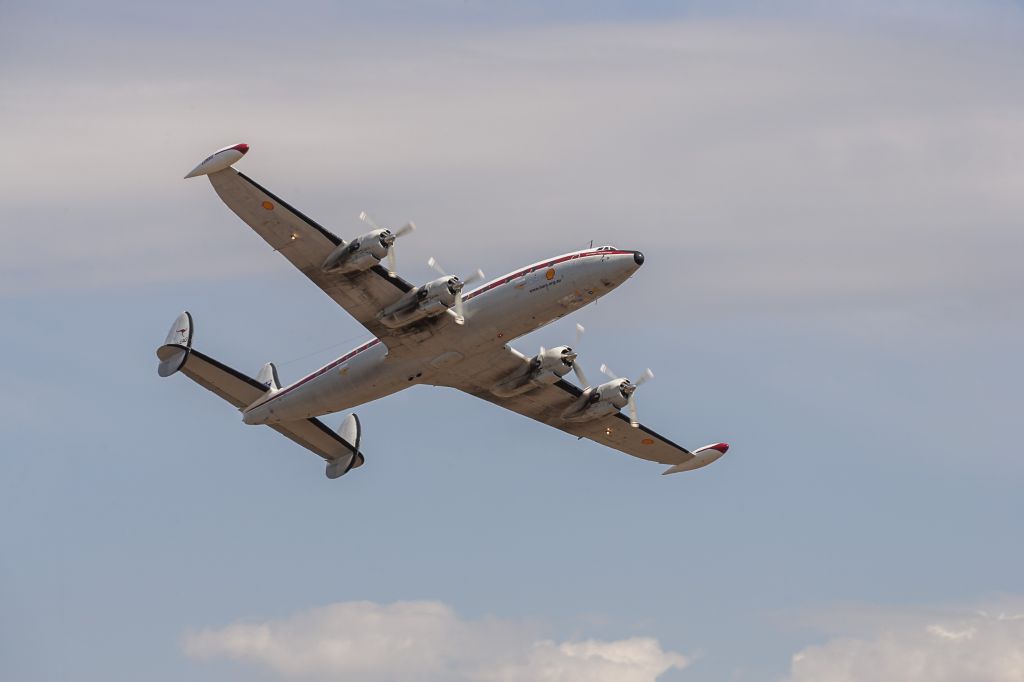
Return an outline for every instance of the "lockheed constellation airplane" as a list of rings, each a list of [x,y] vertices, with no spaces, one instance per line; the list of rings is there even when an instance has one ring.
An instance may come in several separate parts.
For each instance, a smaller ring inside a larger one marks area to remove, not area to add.
[[[506,344],[572,312],[617,288],[644,264],[643,253],[606,246],[576,251],[542,260],[463,293],[466,284],[485,278],[481,270],[465,278],[449,274],[432,258],[427,262],[443,276],[416,287],[395,274],[395,241],[415,229],[412,223],[394,231],[378,227],[364,212],[360,217],[373,230],[346,242],[232,166],[250,150],[247,144],[237,144],[216,151],[184,177],[207,176],[219,196],[232,211],[376,337],[290,385],[281,386],[275,366],[268,362],[254,379],[192,348],[194,324],[188,311],[178,316],[158,352],[160,377],[180,372],[240,409],[245,424],[264,424],[325,459],[327,478],[335,479],[362,465],[361,426],[356,414],[349,414],[335,432],[316,417],[350,409],[417,384],[453,387],[578,437],[585,438],[645,460],[671,465],[663,474],[695,470],[724,456],[729,446],[722,442],[690,451],[637,422],[635,390],[653,375],[648,368],[636,381],[618,377],[602,364],[601,370],[610,380],[593,386],[577,363],[577,352],[565,344],[527,357]],[[583,388],[564,379],[573,370]],[[577,346],[583,328],[577,324]]]

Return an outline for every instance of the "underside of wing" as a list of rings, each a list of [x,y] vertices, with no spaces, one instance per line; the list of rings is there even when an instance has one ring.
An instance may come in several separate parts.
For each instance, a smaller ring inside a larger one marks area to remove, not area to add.
[[[618,411],[586,421],[574,422],[566,420],[563,415],[581,400],[583,390],[563,379],[539,385],[516,395],[499,396],[492,390],[508,377],[528,370],[529,359],[507,347],[455,366],[442,383],[460,390],[580,438],[585,438],[641,459],[672,465],[684,464],[694,459],[693,453],[641,424],[635,429],[627,416]]]
[[[209,180],[224,203],[269,244],[273,249],[281,254],[373,334],[385,341],[396,332],[379,323],[376,316],[379,311],[394,303],[413,288],[407,281],[390,273],[378,264],[358,272],[342,274],[324,271],[323,266],[342,240],[247,176],[229,167],[208,174]]]

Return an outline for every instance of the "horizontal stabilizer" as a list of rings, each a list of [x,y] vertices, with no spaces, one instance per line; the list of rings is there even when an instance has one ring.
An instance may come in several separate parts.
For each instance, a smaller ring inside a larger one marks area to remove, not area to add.
[[[194,349],[192,343],[194,327],[191,315],[184,311],[175,321],[164,343],[156,352],[160,362],[158,373],[165,377],[180,372],[242,411],[271,391],[281,387],[273,363],[266,364],[257,378],[250,377]],[[316,418],[303,419],[267,424],[271,428],[326,460],[338,471],[337,477],[363,464],[364,458],[358,450],[359,434],[358,419],[351,414],[342,425],[339,434]]]
[[[357,452],[353,443],[347,441],[317,418],[309,418],[290,421],[271,423],[266,425],[326,460],[329,464],[343,462],[343,473],[362,465],[364,461],[362,453]]]

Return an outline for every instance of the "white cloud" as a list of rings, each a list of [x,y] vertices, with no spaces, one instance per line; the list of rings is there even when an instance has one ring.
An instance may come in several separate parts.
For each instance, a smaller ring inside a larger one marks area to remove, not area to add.
[[[651,682],[670,668],[684,668],[689,662],[682,654],[663,651],[656,639],[637,637],[612,641],[592,640],[557,642],[537,639],[529,625],[507,621],[489,620],[471,621],[460,618],[448,605],[433,601],[413,601],[384,604],[363,601],[339,603],[302,612],[280,621],[238,624],[186,634],[184,641],[185,654],[198,659],[226,658],[267,668],[286,680],[463,680],[467,682]]]
[[[793,656],[789,682],[1019,682],[1024,679],[1024,619],[1014,614],[988,615],[984,611],[940,616],[924,613],[891,615],[871,634],[863,636],[839,636],[821,645],[808,647]]]

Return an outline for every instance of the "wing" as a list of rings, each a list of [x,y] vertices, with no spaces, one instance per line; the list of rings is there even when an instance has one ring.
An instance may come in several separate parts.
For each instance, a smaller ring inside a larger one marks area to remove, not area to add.
[[[321,271],[321,265],[342,240],[247,176],[230,167],[208,175],[210,182],[224,203],[271,246],[300,270],[314,283],[372,333],[386,342],[397,332],[380,324],[375,317],[378,311],[394,302],[414,287],[400,277],[390,275],[380,264],[355,274],[332,274]]]
[[[522,368],[530,360],[507,346],[456,365],[440,384],[450,386],[580,438],[585,438],[639,458],[665,464],[683,464],[695,458],[691,452],[645,426],[631,427],[629,418],[620,412],[587,422],[573,423],[562,420],[560,414],[578,399],[583,391],[578,387],[564,380],[537,388],[513,397],[500,397],[493,394],[489,389],[503,378]]]

